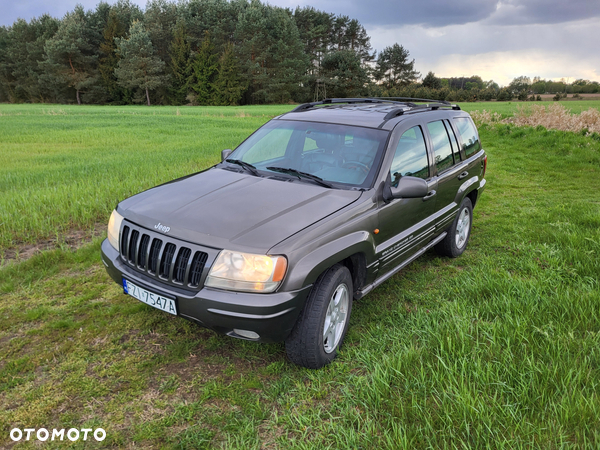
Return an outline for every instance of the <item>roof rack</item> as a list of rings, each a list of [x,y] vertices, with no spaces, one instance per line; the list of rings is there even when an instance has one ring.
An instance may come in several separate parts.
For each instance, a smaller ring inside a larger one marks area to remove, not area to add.
[[[377,99],[397,101],[400,100],[404,103],[415,102],[424,102],[431,103],[429,102],[440,104],[446,106],[454,106],[449,102],[444,100],[432,99],[417,98],[407,97],[377,97]],[[413,104],[412,106],[418,106]]]
[[[455,110],[460,110],[459,106],[444,100],[427,99],[407,97],[372,97],[368,98],[328,98],[321,101],[301,104],[289,112],[300,112],[308,110],[320,105],[345,104],[356,104],[391,103],[408,107],[412,110],[430,108],[434,110],[443,107],[450,107]],[[401,115],[405,112],[405,108],[398,108],[389,112],[384,119],[386,121],[394,117]],[[427,104],[423,105],[419,105],[413,102],[426,102]]]
[[[402,104],[406,103],[389,99],[381,98],[328,98],[317,102],[305,103],[298,106],[289,112],[299,112],[307,110],[319,105],[340,104],[346,104],[369,103],[385,103]]]
[[[387,99],[396,101],[399,100],[407,100],[412,101],[404,103],[410,107],[410,111],[407,111],[403,108],[397,108],[391,111],[384,117],[384,122],[398,116],[402,115],[406,112],[418,112],[418,110],[425,110],[427,109],[436,110],[442,107],[448,108],[449,107],[454,110],[461,110],[460,106],[444,100],[425,99],[405,97],[382,97],[382,99]],[[428,102],[420,105],[411,102]]]

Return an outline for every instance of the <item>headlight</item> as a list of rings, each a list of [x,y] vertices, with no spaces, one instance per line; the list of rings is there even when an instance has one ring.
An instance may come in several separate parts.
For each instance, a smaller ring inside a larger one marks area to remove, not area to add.
[[[205,284],[207,286],[238,291],[269,293],[275,290],[283,279],[287,268],[287,259],[283,256],[275,256],[259,255],[223,250],[216,259],[207,277]]]
[[[108,227],[108,231],[107,233],[110,244],[117,250],[119,250],[119,234],[121,225],[123,217],[119,214],[114,209],[109,220]]]

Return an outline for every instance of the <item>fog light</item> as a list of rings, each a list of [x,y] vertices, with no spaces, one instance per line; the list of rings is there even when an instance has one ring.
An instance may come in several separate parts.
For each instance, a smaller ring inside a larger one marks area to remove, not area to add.
[[[250,339],[257,339],[260,337],[258,333],[252,331],[246,330],[244,330],[234,329],[233,332],[238,335],[245,338]]]

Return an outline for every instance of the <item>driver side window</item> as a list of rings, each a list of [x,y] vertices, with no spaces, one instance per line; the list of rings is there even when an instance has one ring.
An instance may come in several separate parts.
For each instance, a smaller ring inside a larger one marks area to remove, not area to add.
[[[415,126],[404,133],[399,140],[392,163],[390,172],[392,185],[396,187],[401,176],[412,176],[425,179],[429,178],[429,166],[424,137],[420,126]]]

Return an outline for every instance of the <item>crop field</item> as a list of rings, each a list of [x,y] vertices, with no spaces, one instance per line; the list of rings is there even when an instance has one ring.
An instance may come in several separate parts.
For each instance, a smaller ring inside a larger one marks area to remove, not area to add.
[[[219,161],[221,149],[234,147],[266,120],[291,109],[291,105],[240,107],[121,107],[45,105],[0,105],[0,447],[12,448],[11,428],[104,428],[107,434],[104,442],[45,442],[43,448],[208,448],[259,449],[366,448],[370,449],[457,448],[600,448],[600,140],[597,135],[502,124],[480,125],[481,140],[488,154],[487,188],[474,212],[473,234],[464,256],[450,260],[429,252],[354,305],[350,329],[339,358],[318,372],[300,368],[286,360],[283,344],[257,344],[224,337],[129,298],[106,274],[98,253],[109,213],[120,199],[163,182],[204,169]],[[509,118],[520,103],[460,104],[467,111],[487,109]],[[600,105],[600,101],[569,101],[564,104],[575,113]],[[50,241],[53,248],[23,259],[21,249]],[[21,442],[16,448],[39,448],[39,441]],[[81,236],[75,246],[66,241],[73,235]]]

